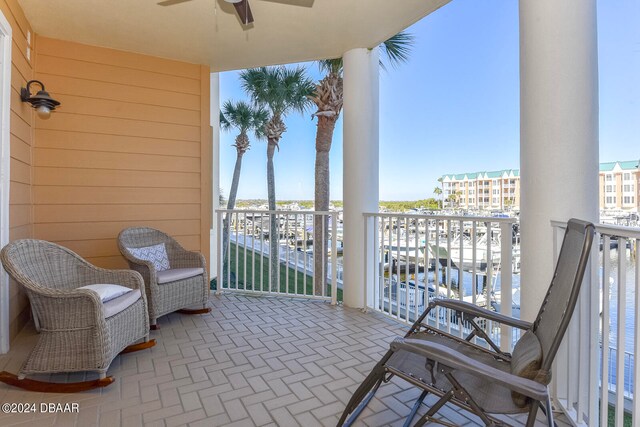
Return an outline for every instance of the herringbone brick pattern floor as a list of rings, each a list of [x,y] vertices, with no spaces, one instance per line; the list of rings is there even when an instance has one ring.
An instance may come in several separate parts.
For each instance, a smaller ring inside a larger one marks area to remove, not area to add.
[[[236,295],[211,296],[212,314],[196,316],[172,314],[159,319],[160,329],[151,333],[158,343],[154,348],[117,357],[108,373],[116,378],[115,383],[104,389],[70,395],[27,393],[0,383],[0,403],[78,402],[80,410],[75,414],[0,414],[0,425],[57,426],[297,426],[334,426],[352,392],[386,350],[392,338],[405,333],[400,325],[379,315],[362,313],[358,310],[333,306],[322,302]],[[359,419],[358,425],[371,426],[401,425],[418,393],[407,384],[394,380],[382,386]],[[28,351],[34,343],[35,332],[28,326],[16,340],[9,355],[0,356],[0,369],[17,372]],[[478,425],[478,419],[445,406],[442,412],[455,425]],[[84,374],[51,376],[50,380],[63,381],[89,379]]]

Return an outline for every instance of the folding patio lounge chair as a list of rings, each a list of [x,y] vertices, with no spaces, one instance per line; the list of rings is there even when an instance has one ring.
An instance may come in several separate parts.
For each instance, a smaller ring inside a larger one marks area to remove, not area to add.
[[[38,341],[22,366],[18,375],[7,372],[0,372],[0,381],[26,390],[40,392],[76,392],[107,386],[113,382],[115,378],[105,375],[111,363],[117,355],[154,347],[155,340],[149,340],[149,325],[143,279],[138,273],[128,270],[108,270],[96,267],[89,263],[72,251],[56,244],[40,240],[25,239],[11,242],[0,251],[0,259],[7,272],[26,292],[30,302],[38,335]],[[69,383],[55,383],[30,379],[25,376],[35,374],[69,373],[93,371],[99,374],[99,379]]]
[[[434,299],[404,337],[395,339],[390,345],[390,349],[355,392],[338,422],[338,426],[351,425],[366,406],[381,384],[396,376],[423,390],[403,425],[409,426],[429,392],[440,397],[414,425],[421,426],[427,422],[452,425],[434,416],[444,404],[451,403],[475,414],[487,425],[510,425],[496,416],[528,412],[527,427],[534,425],[538,408],[541,407],[550,426],[554,425],[548,385],[551,379],[551,366],[575,308],[595,232],[594,224],[574,219],[568,222],[554,275],[536,319],[533,323],[505,316],[465,302],[449,299]],[[478,324],[477,319],[483,319],[521,329],[522,333],[511,354],[502,351]],[[461,317],[471,331],[464,340],[430,325],[428,314],[434,310],[450,309]],[[478,344],[472,343],[474,337],[478,340]],[[488,346],[480,345],[484,341]]]

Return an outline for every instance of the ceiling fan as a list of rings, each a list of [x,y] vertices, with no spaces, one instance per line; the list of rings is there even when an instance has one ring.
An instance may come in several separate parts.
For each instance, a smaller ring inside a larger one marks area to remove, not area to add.
[[[248,0],[224,0],[224,1],[233,5],[240,20],[243,25],[247,25],[254,22],[254,20]],[[170,6],[190,1],[192,0],[165,0],[157,3],[158,5],[163,6]]]

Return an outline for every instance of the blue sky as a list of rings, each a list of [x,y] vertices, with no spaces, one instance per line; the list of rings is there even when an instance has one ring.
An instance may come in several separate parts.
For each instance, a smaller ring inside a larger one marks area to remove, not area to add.
[[[410,27],[416,42],[409,62],[398,68],[380,72],[380,200],[411,200],[432,197],[437,178],[446,173],[513,168],[519,167],[519,77],[518,2],[514,0],[456,0]],[[598,5],[599,82],[600,88],[600,160],[604,161],[640,159],[640,7],[639,0],[599,0]],[[281,150],[275,156],[276,192],[278,200],[313,199],[315,122],[310,119],[311,111],[304,115],[294,114],[286,119],[288,129],[280,143]],[[245,155],[238,193],[239,199],[266,198],[266,142],[253,140],[251,150]],[[342,120],[337,125],[331,152],[331,199],[342,198]],[[236,133],[230,132],[221,135],[220,175],[223,194],[228,195],[236,154],[232,144]],[[221,102],[247,98],[240,88],[237,72],[227,72],[220,75]],[[314,64],[305,64],[311,77],[318,79],[322,76]]]

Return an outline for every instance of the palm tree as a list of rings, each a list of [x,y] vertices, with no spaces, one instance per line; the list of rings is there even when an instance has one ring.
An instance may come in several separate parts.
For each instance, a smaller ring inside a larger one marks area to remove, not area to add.
[[[330,184],[329,153],[331,148],[334,129],[343,106],[343,58],[336,58],[318,61],[319,69],[325,73],[325,77],[316,84],[315,90],[311,99],[318,109],[312,116],[318,119],[316,138],[315,183],[314,199],[316,211],[328,211],[330,200]],[[328,239],[328,217],[319,215],[314,217],[314,271],[314,291],[316,295],[321,295],[326,280],[322,273],[327,271],[326,251],[324,247]],[[391,66],[396,66],[407,61],[415,38],[410,34],[402,31],[379,45]],[[380,67],[385,70],[385,64],[381,59]]]
[[[286,129],[283,119],[291,112],[304,112],[310,105],[309,96],[314,92],[314,86],[312,82],[307,76],[304,67],[289,68],[282,66],[275,66],[244,70],[240,75],[243,89],[251,98],[254,104],[268,110],[269,114],[264,130],[267,140],[267,181],[269,210],[276,211],[275,181],[273,157],[277,148],[279,151],[279,142]],[[277,290],[279,283],[279,236],[277,216],[271,213],[269,234],[270,246],[271,274],[270,276],[272,289]]]
[[[233,145],[237,149],[237,154],[229,196],[227,203],[227,210],[233,210],[235,207],[243,156],[250,147],[249,132],[253,131],[255,138],[260,139],[264,137],[264,127],[268,117],[268,112],[263,108],[255,108],[249,104],[243,101],[233,102],[229,100],[224,103],[220,116],[220,125],[222,130],[227,131],[234,129],[238,129],[238,134]],[[227,252],[229,237],[230,215],[228,212],[223,222],[223,266],[227,266]]]
[[[442,193],[442,191],[441,187],[437,186],[436,186],[433,191],[433,192],[436,196],[436,200],[438,200],[440,197]],[[441,205],[440,206],[441,208]]]

